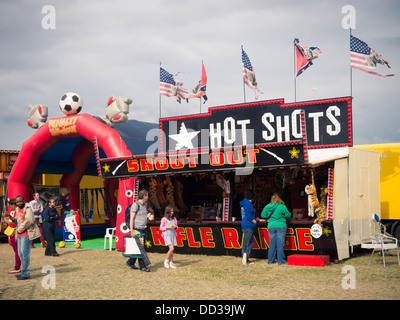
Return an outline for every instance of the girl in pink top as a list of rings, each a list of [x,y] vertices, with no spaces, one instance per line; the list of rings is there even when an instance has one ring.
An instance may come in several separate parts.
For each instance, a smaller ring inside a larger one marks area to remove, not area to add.
[[[168,205],[165,209],[164,217],[161,219],[160,230],[163,232],[162,235],[163,236],[165,245],[169,247],[164,264],[165,268],[176,268],[172,261],[173,261],[173,257],[174,247],[176,244],[176,237],[177,221],[174,215],[173,207]]]

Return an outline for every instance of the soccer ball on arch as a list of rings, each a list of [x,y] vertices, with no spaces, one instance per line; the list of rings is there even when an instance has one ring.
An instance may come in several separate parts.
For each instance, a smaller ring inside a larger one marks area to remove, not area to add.
[[[77,114],[81,111],[83,104],[82,98],[77,94],[72,92],[67,92],[61,97],[59,105],[60,106],[60,110],[66,115],[72,115]]]

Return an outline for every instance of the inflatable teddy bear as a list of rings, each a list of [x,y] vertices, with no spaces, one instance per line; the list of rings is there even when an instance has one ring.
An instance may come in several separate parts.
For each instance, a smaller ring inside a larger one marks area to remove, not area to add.
[[[40,128],[44,123],[46,123],[48,115],[48,110],[47,106],[40,104],[34,105],[36,104],[30,104],[29,107],[28,121],[27,122],[28,126],[34,129]]]
[[[125,122],[128,118],[127,114],[129,113],[129,106],[133,101],[129,98],[125,98],[117,96],[113,96],[108,99],[106,110],[106,114],[99,117],[101,121],[102,121],[110,127],[114,127],[114,123],[120,123]]]

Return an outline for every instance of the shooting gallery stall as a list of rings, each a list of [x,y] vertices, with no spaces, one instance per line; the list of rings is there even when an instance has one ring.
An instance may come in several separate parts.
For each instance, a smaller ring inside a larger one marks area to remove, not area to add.
[[[179,219],[176,253],[241,256],[242,241],[240,203],[246,190],[252,190],[255,195],[254,206],[258,217],[274,192],[279,192],[293,216],[288,222],[285,250],[286,255],[297,254],[329,255],[331,260],[341,260],[350,256],[349,246],[357,245],[368,238],[373,225],[369,216],[380,213],[379,170],[379,153],[352,147],[352,134],[351,97],[286,104],[282,99],[210,108],[208,113],[160,119],[160,131],[158,139],[145,155],[126,158],[107,158],[98,160],[99,175],[105,178],[117,178],[136,177],[135,190],[126,196],[131,205],[139,189],[149,190],[149,209],[155,212],[156,221],[148,224],[146,250],[150,252],[166,252],[159,226],[159,219],[163,216],[165,205],[172,205]],[[255,243],[252,256],[266,259],[269,241],[267,223],[258,223],[255,233]],[[124,220],[124,212],[119,212],[117,216],[117,230],[124,234],[129,232]],[[312,207],[313,200],[310,186],[314,188],[319,205]],[[152,147],[160,152],[149,152]]]

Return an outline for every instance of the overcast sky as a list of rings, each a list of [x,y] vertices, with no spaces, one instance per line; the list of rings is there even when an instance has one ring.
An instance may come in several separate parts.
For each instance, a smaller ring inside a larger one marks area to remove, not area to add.
[[[67,91],[77,92],[84,101],[82,112],[96,116],[104,113],[106,103],[111,94],[133,99],[128,118],[157,123],[159,115],[159,65],[177,76],[187,90],[192,90],[200,79],[202,58],[208,75],[207,92],[208,102],[202,106],[202,113],[209,107],[240,103],[244,102],[242,76],[241,44],[248,55],[255,70],[259,87],[264,93],[258,100],[284,99],[287,104],[294,101],[293,39],[298,38],[301,45],[317,46],[323,51],[313,65],[297,78],[297,101],[350,96],[350,72],[349,31],[342,28],[343,6],[353,5],[356,15],[356,28],[352,34],[366,42],[389,62],[392,68],[380,66],[377,71],[384,74],[395,73],[395,77],[383,78],[353,69],[353,108],[354,144],[366,144],[400,142],[400,53],[400,2],[396,0],[323,1],[209,0],[196,1],[158,0],[134,1],[130,0],[64,1],[0,1],[0,104],[2,113],[0,119],[0,149],[20,149],[23,142],[35,132],[27,126],[28,105],[42,103],[49,107],[49,118],[64,116],[58,106],[60,97]],[[199,99],[194,99],[180,104],[173,98],[161,96],[162,117],[166,117],[198,113],[200,109]],[[42,8],[50,4],[55,10],[54,28],[43,28],[43,23],[50,23],[48,12]],[[246,88],[246,102],[254,101],[254,93]]]

